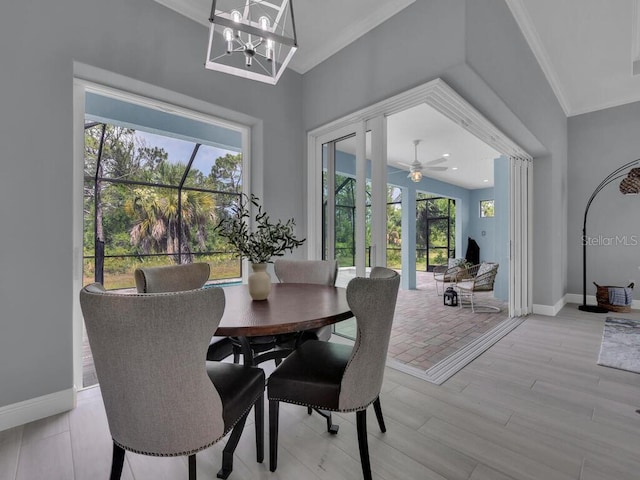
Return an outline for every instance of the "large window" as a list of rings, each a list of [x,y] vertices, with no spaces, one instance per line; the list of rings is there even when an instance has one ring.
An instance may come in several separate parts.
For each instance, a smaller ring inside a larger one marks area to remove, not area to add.
[[[203,261],[211,264],[211,279],[232,279],[241,277],[241,262],[223,239],[216,234],[215,226],[242,197],[242,153],[205,142],[198,142],[102,122],[94,122],[88,116],[85,125],[84,208],[84,283],[99,281],[109,289],[135,287],[133,272],[139,266],[155,266]]]

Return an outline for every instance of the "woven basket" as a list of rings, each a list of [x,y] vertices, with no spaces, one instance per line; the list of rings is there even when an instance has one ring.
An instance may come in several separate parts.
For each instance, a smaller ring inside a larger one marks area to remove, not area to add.
[[[597,289],[596,292],[596,297],[598,306],[605,308],[610,311],[620,313],[630,312],[631,306],[625,306],[613,305],[609,303],[609,299],[608,288],[622,288],[624,287],[608,286],[601,286],[594,282],[593,282]],[[634,283],[630,283],[627,288],[634,288]]]

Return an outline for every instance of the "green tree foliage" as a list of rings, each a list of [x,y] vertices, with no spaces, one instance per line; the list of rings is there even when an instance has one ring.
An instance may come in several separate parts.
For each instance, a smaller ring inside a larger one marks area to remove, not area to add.
[[[167,151],[158,145],[149,145],[145,137],[132,129],[111,125],[96,124],[85,129],[84,254],[89,257],[95,255],[94,245],[103,241],[105,254],[109,256],[133,256],[105,260],[105,274],[129,273],[140,263],[134,256],[153,253],[165,253],[176,263],[180,255],[182,263],[194,261],[193,253],[227,249],[226,242],[214,233],[216,220],[236,203],[242,188],[242,156],[227,154],[215,160],[210,172],[202,172],[193,167],[188,173],[185,183],[189,188],[182,189],[180,201],[182,209],[178,212],[178,189],[154,187],[144,183],[178,186],[182,180],[190,156],[180,161],[170,160]],[[92,274],[93,260],[86,262],[85,274]],[[140,184],[117,183],[118,181],[135,182]],[[164,259],[158,258],[157,263],[167,263]],[[97,161],[101,152],[101,162]]]
[[[446,264],[449,255],[448,246],[455,247],[455,201],[444,197],[438,197],[428,194],[419,194],[417,199],[416,216],[417,227],[416,232],[416,246],[419,251],[418,262],[426,261],[425,255],[428,255],[428,266]]]
[[[480,202],[480,209],[481,213],[480,216],[483,217],[494,217],[494,200],[484,200]]]

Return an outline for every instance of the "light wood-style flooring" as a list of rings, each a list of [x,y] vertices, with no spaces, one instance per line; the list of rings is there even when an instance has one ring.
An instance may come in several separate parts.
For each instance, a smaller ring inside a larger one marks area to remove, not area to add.
[[[640,375],[596,365],[605,315],[581,313],[573,305],[565,307],[557,318],[533,316],[440,387],[391,369],[387,369],[381,398],[388,431],[380,434],[372,411],[368,416],[369,440],[374,479],[459,480],[638,480],[640,476],[640,416],[634,411],[640,407]],[[76,410],[0,433],[0,480],[95,480],[108,478],[112,447],[98,387],[80,392]],[[361,479],[354,414],[335,415],[341,429],[336,437],[326,433],[324,420],[317,415],[307,416],[305,408],[281,405],[279,467],[273,474],[268,471],[268,451],[264,464],[255,463],[254,432],[248,424],[237,451],[231,479],[310,480]],[[123,480],[187,479],[187,458],[154,458],[127,453]],[[213,479],[220,465],[222,443],[197,455],[199,479]],[[639,319],[638,312],[626,316]]]

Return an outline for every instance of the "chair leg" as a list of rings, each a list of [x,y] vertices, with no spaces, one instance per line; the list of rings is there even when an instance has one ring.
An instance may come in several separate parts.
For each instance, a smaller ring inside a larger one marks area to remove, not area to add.
[[[248,414],[248,412],[243,415],[243,416],[235,425],[227,442],[223,450],[222,467],[217,474],[217,478],[226,479],[230,475],[233,469],[233,455],[243,431]]]
[[[367,437],[366,418],[366,408],[365,410],[357,411],[356,414],[357,432],[359,448],[364,480],[372,480]]]
[[[120,480],[122,472],[125,455],[125,450],[119,446],[114,443],[113,444],[112,462],[110,480]]]
[[[381,432],[385,433],[386,432],[386,428],[382,412],[381,405],[379,397],[373,402],[374,409]]]
[[[239,364],[240,362],[240,349],[235,346],[233,348],[233,363],[235,364]]]
[[[312,407],[308,406],[310,407],[307,407],[307,411],[308,415],[311,415],[313,411]]]
[[[262,463],[264,459],[264,398],[262,394],[254,405],[255,423],[256,442],[257,462]]]
[[[190,480],[196,480],[196,458],[195,454],[191,454],[193,455],[189,455],[188,459],[189,479]]]
[[[279,402],[276,400],[269,400],[269,429],[270,451],[270,471],[273,472],[276,470],[277,466],[278,432],[279,414]]]

